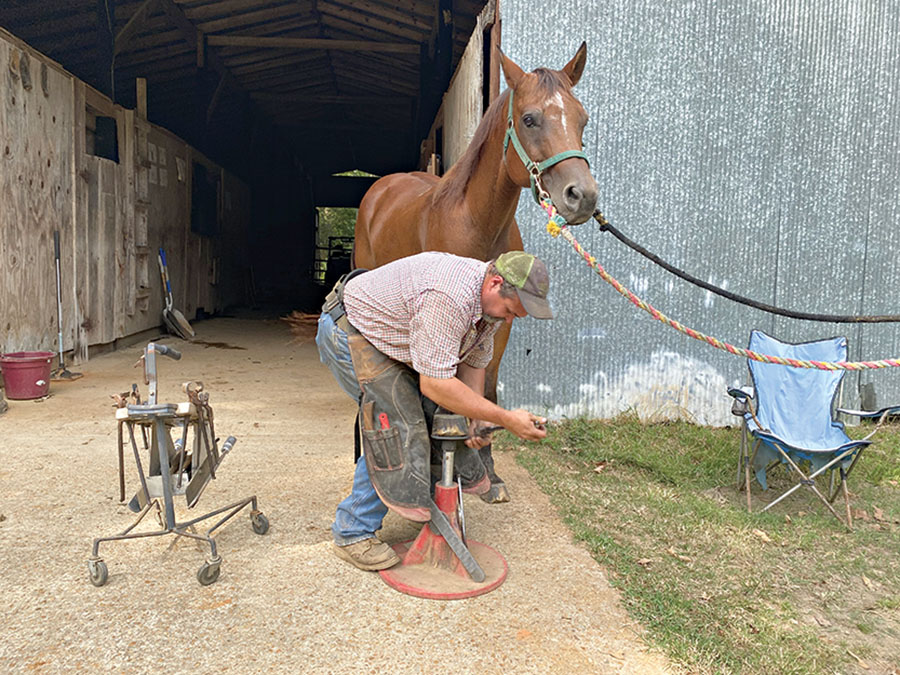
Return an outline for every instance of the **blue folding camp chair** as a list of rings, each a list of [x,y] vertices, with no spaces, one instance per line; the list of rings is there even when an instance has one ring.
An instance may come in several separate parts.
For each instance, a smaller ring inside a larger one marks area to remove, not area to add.
[[[801,368],[748,360],[753,387],[731,388],[727,391],[735,400],[731,412],[743,418],[741,450],[738,466],[738,485],[746,488],[748,512],[751,510],[750,493],[751,469],[763,490],[768,489],[767,472],[783,463],[798,482],[762,509],[766,511],[803,485],[813,491],[836,518],[852,530],[852,524],[847,479],[878,426],[865,439],[853,440],[846,435],[843,423],[835,419],[835,413],[879,418],[879,426],[887,414],[900,410],[899,405],[872,412],[857,411],[834,407],[837,392],[845,371]],[[842,337],[798,344],[785,343],[755,329],[750,335],[749,350],[758,353],[805,361],[838,362],[847,360],[847,339]],[[839,491],[843,492],[846,509],[846,520],[842,520],[832,505]],[[815,484],[818,476],[831,480],[824,495]],[[800,466],[809,466],[807,473]]]

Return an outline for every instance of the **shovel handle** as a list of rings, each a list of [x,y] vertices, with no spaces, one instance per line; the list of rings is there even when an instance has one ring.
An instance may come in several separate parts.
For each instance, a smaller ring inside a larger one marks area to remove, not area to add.
[[[171,295],[171,287],[169,278],[167,270],[167,266],[166,255],[164,249],[160,248],[159,251],[159,259],[161,268],[161,272],[166,291],[168,295]]]

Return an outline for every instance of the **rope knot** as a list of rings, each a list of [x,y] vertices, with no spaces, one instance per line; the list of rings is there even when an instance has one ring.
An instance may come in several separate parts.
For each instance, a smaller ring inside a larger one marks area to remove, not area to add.
[[[555,206],[548,198],[542,198],[539,205],[544,209],[548,216],[548,221],[546,225],[547,232],[554,238],[558,237],[562,230],[567,224],[566,220],[559,214]]]

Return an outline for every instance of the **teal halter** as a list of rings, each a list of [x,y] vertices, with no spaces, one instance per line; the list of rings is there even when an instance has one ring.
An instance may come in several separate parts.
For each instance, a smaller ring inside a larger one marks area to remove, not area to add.
[[[513,90],[510,88],[508,112],[507,127],[504,139],[504,157],[511,139],[518,156],[529,173],[531,190],[535,201],[540,204],[541,196],[550,201],[549,195],[544,189],[540,181],[540,177],[545,170],[566,159],[574,157],[580,158],[589,164],[587,157],[582,150],[570,150],[564,151],[540,162],[535,162],[529,158],[516,133],[513,117]]]

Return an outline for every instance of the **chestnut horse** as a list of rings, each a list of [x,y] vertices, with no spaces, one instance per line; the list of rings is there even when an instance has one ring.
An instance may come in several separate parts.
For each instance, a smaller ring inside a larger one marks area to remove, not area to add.
[[[541,67],[528,74],[500,51],[501,66],[509,88],[490,105],[465,152],[443,178],[423,172],[400,173],[382,177],[372,185],[361,201],[355,227],[354,266],[369,269],[424,251],[442,251],[487,261],[508,250],[522,250],[522,239],[514,217],[522,187],[548,193],[560,214],[571,224],[584,223],[594,212],[598,191],[582,149],[582,133],[589,116],[571,91],[581,77],[586,61],[586,46],[583,42],[573,59],[559,72]],[[486,371],[486,396],[496,402],[497,369],[509,336],[508,324],[496,334],[493,361]],[[485,501],[509,501],[504,482],[495,475],[489,446],[481,450],[493,485]]]

